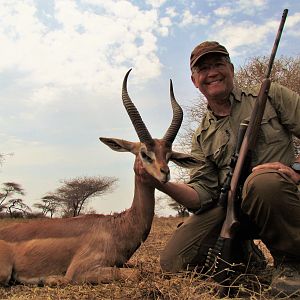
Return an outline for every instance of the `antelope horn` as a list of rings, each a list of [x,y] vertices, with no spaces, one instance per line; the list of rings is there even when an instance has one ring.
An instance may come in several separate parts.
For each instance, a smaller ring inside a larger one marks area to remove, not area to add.
[[[170,95],[172,108],[173,112],[173,116],[171,124],[164,136],[163,138],[164,140],[169,142],[172,144],[178,132],[182,122],[183,118],[183,113],[182,109],[178,103],[177,102],[174,95],[173,88],[172,80],[170,80]]]
[[[146,142],[150,142],[153,140],[139,113],[137,109],[131,100],[128,94],[127,89],[127,80],[128,76],[132,69],[129,69],[129,70],[126,74],[123,81],[122,92],[122,98],[124,106],[130,118],[133,125],[138,136],[140,141],[145,143]]]

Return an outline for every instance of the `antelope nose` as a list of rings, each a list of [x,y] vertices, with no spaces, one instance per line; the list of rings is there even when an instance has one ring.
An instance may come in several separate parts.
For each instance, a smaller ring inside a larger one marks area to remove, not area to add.
[[[161,180],[161,182],[165,183],[169,181],[170,179],[170,172],[169,167],[161,167],[160,169],[162,177]]]
[[[170,172],[169,167],[161,167],[160,169],[161,173],[165,175],[169,175]]]

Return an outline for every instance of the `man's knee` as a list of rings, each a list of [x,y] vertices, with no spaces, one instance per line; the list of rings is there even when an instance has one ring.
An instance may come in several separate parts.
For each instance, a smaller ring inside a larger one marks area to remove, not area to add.
[[[185,270],[197,255],[199,246],[195,244],[190,245],[190,244],[183,240],[179,237],[179,241],[175,239],[168,243],[165,248],[160,254],[160,263],[161,269],[165,272],[176,273]]]
[[[167,244],[165,248],[161,253],[160,258],[160,264],[163,271],[170,272],[176,272],[184,270],[203,261],[203,257],[206,257],[208,248],[214,244],[219,234],[222,225],[222,221],[226,211],[221,207],[217,207],[198,215],[192,215],[178,228],[176,230]]]
[[[181,258],[179,255],[173,255],[170,253],[164,250],[161,254],[160,257],[160,263],[161,269],[165,272],[176,273],[183,269],[183,266]]]
[[[257,171],[249,175],[249,176],[245,182],[243,189],[243,200],[242,207],[247,206],[251,203],[252,206],[255,200],[259,202],[274,208],[278,205],[280,205],[280,201],[276,200],[283,194],[285,190],[285,186],[288,180],[285,175],[276,170],[260,170],[262,171]]]

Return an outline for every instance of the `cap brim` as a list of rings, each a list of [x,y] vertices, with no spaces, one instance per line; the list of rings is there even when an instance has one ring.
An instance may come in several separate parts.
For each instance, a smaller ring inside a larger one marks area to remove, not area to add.
[[[213,53],[219,53],[223,54],[227,56],[229,56],[228,52],[223,51],[219,50],[221,51],[215,50],[211,50],[213,51],[208,51],[202,54],[196,58],[195,58],[190,67],[192,68],[196,63],[196,61],[197,63],[199,59],[208,54]]]

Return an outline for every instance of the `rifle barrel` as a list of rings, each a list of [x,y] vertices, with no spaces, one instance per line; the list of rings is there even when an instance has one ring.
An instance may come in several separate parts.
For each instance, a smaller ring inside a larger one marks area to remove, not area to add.
[[[265,78],[269,78],[270,76],[273,64],[276,54],[281,36],[285,22],[287,17],[288,11],[288,9],[284,9],[279,27],[275,41],[273,47],[270,58],[266,73]]]

